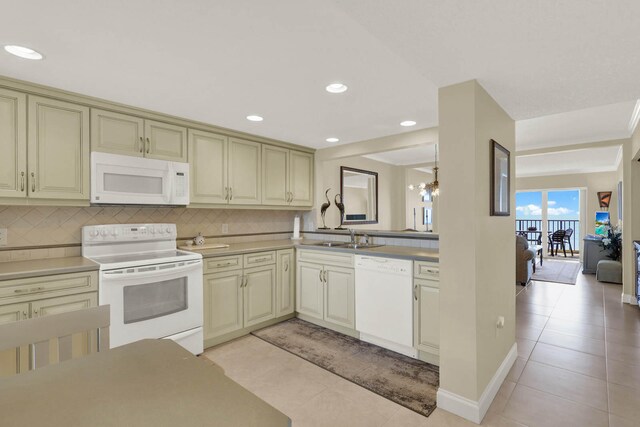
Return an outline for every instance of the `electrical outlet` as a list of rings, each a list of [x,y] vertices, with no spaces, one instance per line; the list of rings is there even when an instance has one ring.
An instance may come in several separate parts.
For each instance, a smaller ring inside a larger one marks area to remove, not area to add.
[[[228,224],[222,224],[222,234],[228,234],[229,230]]]
[[[8,244],[8,229],[4,228],[0,228],[0,246],[7,246]]]
[[[505,320],[504,316],[499,316],[497,321],[496,326],[499,330],[500,329],[504,328],[505,324]]]

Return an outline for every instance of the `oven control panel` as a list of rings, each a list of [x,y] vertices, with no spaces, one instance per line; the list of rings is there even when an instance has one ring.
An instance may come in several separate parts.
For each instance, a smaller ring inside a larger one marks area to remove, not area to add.
[[[174,240],[177,238],[177,229],[175,224],[112,224],[108,225],[104,225],[86,226],[82,228],[82,242],[103,242],[107,243],[143,241]]]

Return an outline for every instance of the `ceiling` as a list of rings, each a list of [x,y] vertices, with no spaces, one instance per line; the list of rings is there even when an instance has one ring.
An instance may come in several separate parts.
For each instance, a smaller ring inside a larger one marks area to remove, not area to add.
[[[382,162],[399,166],[414,165],[433,162],[435,159],[435,145],[426,145],[389,151],[380,153],[365,155],[363,157]]]
[[[0,52],[0,74],[316,148],[331,146],[324,139],[337,136],[340,145],[437,125],[437,88],[476,78],[516,121],[632,101],[640,97],[640,32],[637,25],[640,2],[629,0],[586,2],[578,0],[555,2],[499,0],[405,0],[401,3],[378,0],[288,0],[253,2],[245,0],[190,0],[83,2],[75,0],[0,0],[5,16],[0,32],[0,44],[17,44],[31,47],[45,54],[45,60],[31,63]],[[596,127],[600,135],[618,135],[622,106],[608,108]],[[547,129],[524,134],[528,146],[553,143],[554,123]],[[335,80],[349,85],[348,92],[329,95],[323,88]],[[265,121],[257,123],[245,120],[248,114],[262,115]],[[398,123],[409,119],[417,121],[416,127],[402,128]]]
[[[610,172],[616,171],[621,157],[621,145],[614,146],[580,149],[521,156],[516,156],[516,177],[522,177],[571,174],[578,173]]]

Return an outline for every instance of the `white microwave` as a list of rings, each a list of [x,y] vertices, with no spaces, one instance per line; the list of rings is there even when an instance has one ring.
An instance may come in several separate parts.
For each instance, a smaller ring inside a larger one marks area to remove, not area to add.
[[[189,164],[184,163],[97,152],[91,152],[91,204],[98,204],[168,205],[189,205]]]

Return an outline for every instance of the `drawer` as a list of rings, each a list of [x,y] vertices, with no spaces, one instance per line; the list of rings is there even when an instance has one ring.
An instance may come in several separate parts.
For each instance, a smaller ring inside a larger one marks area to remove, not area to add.
[[[244,255],[244,267],[247,268],[260,266],[272,264],[276,263],[276,251],[268,251],[266,252],[262,252],[247,254]]]
[[[353,268],[354,266],[354,255],[349,253],[345,253],[328,250],[311,250],[303,249],[298,251],[297,256],[297,260],[327,265],[332,265]]]
[[[425,261],[414,261],[414,277],[419,278],[434,280],[439,280],[439,267],[438,263]]]
[[[204,274],[222,272],[234,270],[243,268],[243,259],[242,255],[236,255],[234,256],[218,257],[212,258],[208,258],[204,259],[204,265],[203,270]]]
[[[0,304],[5,304],[23,302],[68,295],[89,292],[98,290],[98,273],[94,271],[90,272],[74,273],[28,278],[15,279],[0,282]]]

